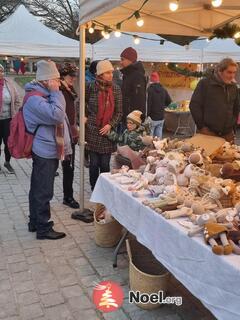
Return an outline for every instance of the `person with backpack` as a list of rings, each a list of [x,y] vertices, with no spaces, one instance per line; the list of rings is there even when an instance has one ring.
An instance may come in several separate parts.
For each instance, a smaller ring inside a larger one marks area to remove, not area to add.
[[[60,85],[60,75],[54,62],[42,60],[37,63],[36,81],[27,84],[25,87],[26,94],[32,93],[23,106],[23,114],[27,130],[34,135],[32,147],[32,154],[33,164],[29,197],[29,208],[30,212],[28,228],[30,232],[37,232],[36,239],[46,239],[55,240],[65,237],[65,233],[53,230],[53,222],[51,221],[50,202],[53,196],[54,188],[54,178],[59,162],[72,154],[71,142],[68,119],[65,112],[66,103],[63,94],[59,89]]]
[[[150,84],[147,91],[148,95],[147,104],[147,114],[151,119],[151,133],[154,137],[156,136],[162,139],[162,135],[164,122],[164,110],[171,102],[172,101],[170,96],[167,91],[160,83],[159,75],[158,72],[152,72],[151,76],[150,77]]]
[[[2,140],[4,143],[4,147],[5,159],[4,166],[8,171],[9,173],[14,174],[14,170],[10,163],[11,155],[9,151],[8,145],[7,143],[10,132],[10,124],[11,120],[16,113],[20,106],[20,101],[19,96],[15,87],[12,81],[5,77],[4,76],[4,67],[0,63],[0,153],[1,149]],[[0,169],[1,171],[1,166]]]
[[[113,78],[113,71],[114,69],[110,61],[104,60],[97,63],[97,76],[95,82],[89,84],[86,88],[86,104],[87,108],[86,113],[87,117],[86,128],[86,140],[87,144],[86,147],[89,151],[90,155],[90,163],[89,172],[91,189],[93,190],[97,181],[99,174],[101,173],[110,171],[110,161],[111,155],[116,149],[116,144],[108,139],[107,135],[112,128],[116,128],[122,116],[122,99],[121,90],[117,85],[112,82]]]
[[[63,191],[64,195],[63,200],[63,204],[70,207],[75,209],[79,208],[79,203],[74,199],[73,194],[74,165],[75,159],[75,145],[77,144],[79,137],[79,132],[77,124],[77,117],[76,102],[78,98],[77,94],[74,88],[74,84],[77,78],[77,68],[73,64],[67,63],[62,64],[59,69],[61,80],[61,84],[60,89],[64,96],[66,104],[66,113],[69,121],[72,140],[72,155],[62,161],[63,175]]]

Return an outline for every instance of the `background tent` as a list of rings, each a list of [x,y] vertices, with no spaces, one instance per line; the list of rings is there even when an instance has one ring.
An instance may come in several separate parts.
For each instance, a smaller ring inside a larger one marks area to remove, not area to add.
[[[199,63],[201,60],[201,50],[192,49],[191,52],[184,47],[173,43],[164,39],[158,35],[145,33],[136,33],[122,34],[120,38],[115,37],[113,32],[112,34],[111,32],[110,39],[102,39],[93,45],[93,59],[95,60],[108,59],[114,61],[120,60],[120,54],[125,48],[130,46],[135,48],[138,52],[138,59],[145,62],[171,62],[188,63],[190,62],[195,63]],[[140,38],[140,42],[138,45],[134,44],[134,35],[141,37],[148,38],[144,39]],[[153,39],[156,41],[146,40],[148,39]],[[159,44],[161,40],[164,44]]]
[[[0,24],[0,55],[28,56],[43,57],[67,57],[75,58],[79,57],[79,42],[59,34],[46,26],[39,21],[31,14],[27,10],[23,5],[20,5],[10,17]],[[86,45],[86,55],[91,58],[92,54],[91,49],[91,45]]]
[[[240,46],[237,45],[233,39],[219,39],[215,38],[208,42],[204,40],[198,40],[191,42],[190,47],[190,52],[192,49],[201,50],[202,52],[202,63],[213,63],[218,62],[222,59],[228,57],[230,57],[238,62],[240,62]]]

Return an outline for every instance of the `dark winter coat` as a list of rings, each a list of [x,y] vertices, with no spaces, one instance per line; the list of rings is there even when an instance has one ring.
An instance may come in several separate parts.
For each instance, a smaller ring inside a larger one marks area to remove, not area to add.
[[[145,116],[146,110],[146,82],[145,71],[142,62],[136,62],[121,70],[123,77],[122,87],[123,105],[123,115],[122,122],[125,123],[127,115],[134,110],[140,110]]]
[[[86,147],[88,150],[103,154],[108,154],[116,151],[116,144],[108,139],[106,135],[102,136],[99,132],[100,128],[96,125],[96,120],[98,109],[98,92],[99,88],[96,85],[94,81],[86,87],[86,104],[87,108],[86,112],[88,119],[86,125],[86,140],[87,144]],[[114,108],[114,112],[111,120],[109,124],[114,128],[117,126],[121,119],[122,113],[122,98],[121,89],[117,85],[113,84]]]
[[[72,86],[70,89],[72,91],[70,91],[65,87],[63,83],[61,83],[60,89],[62,92],[66,102],[66,112],[69,122],[70,125],[75,125],[76,123],[76,116],[77,112],[76,108],[76,104],[75,102],[77,98],[77,94]]]
[[[229,84],[225,84],[216,74],[212,73],[211,75],[207,77],[202,79],[198,84],[192,96],[190,104],[190,110],[193,118],[199,130],[206,127],[217,135],[222,136],[228,134],[233,131],[236,124],[240,106],[239,101],[239,95],[237,87],[235,83]]]
[[[171,99],[166,89],[158,83],[153,83],[149,86],[148,90],[147,109],[147,115],[151,117],[151,119],[155,121],[162,120],[164,119],[164,108],[168,106],[171,102]]]

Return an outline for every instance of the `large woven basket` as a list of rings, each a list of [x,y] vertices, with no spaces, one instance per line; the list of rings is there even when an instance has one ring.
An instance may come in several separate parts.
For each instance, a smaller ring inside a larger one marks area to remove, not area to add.
[[[104,205],[100,204],[97,204],[96,210],[94,212],[94,223],[95,231],[94,229],[95,237],[95,242],[98,246],[103,247],[114,247],[119,241],[121,237],[122,233],[122,226],[118,221],[113,218],[113,220],[109,222],[103,224],[98,222],[97,219],[98,215],[102,213],[103,209],[104,211],[105,209]]]
[[[165,297],[167,290],[170,275],[169,273],[160,262],[158,262],[151,252],[151,251],[133,239],[127,239],[126,242],[127,249],[129,260],[129,273],[130,289],[135,292],[138,291],[141,293],[151,294],[153,293],[158,294],[159,291],[163,291],[164,298]],[[162,305],[158,303],[150,303],[136,303],[137,306],[143,309],[147,309],[148,310],[157,308]]]

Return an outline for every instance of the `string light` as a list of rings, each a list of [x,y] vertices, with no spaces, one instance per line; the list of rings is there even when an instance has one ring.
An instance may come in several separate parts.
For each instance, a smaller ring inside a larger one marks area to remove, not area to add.
[[[5,60],[8,61],[8,57],[6,55]]]
[[[110,36],[109,31],[107,27],[104,27],[104,29],[101,33],[102,35],[106,40],[110,38]]]
[[[89,33],[92,34],[94,33],[95,29],[94,30],[95,26],[95,23],[92,23],[88,30]]]
[[[144,21],[141,17],[139,11],[136,11],[134,14],[135,17],[137,21],[137,25],[138,27],[142,27],[144,25]]]
[[[134,35],[133,38],[134,38],[134,42],[137,46],[140,42],[140,40],[138,36]]]
[[[168,66],[168,63],[166,61],[165,65]]]
[[[213,7],[215,7],[216,8],[221,6],[222,4],[222,0],[212,0],[212,2],[211,2]]]
[[[121,23],[118,23],[116,26],[115,36],[118,37],[122,36],[121,35],[121,30],[120,32],[121,28]]]
[[[178,0],[176,1],[171,1],[169,4],[169,9],[174,12],[175,11],[178,9],[179,5],[179,1]]]
[[[234,36],[235,39],[239,39],[240,37],[240,31],[239,31],[235,33]]]
[[[210,39],[208,38],[206,38],[206,42],[210,42]]]

